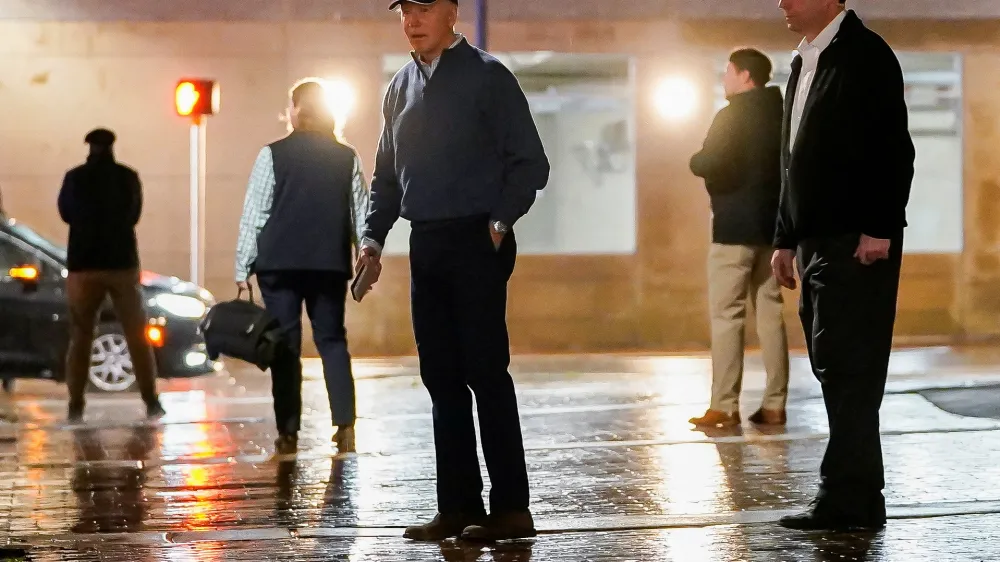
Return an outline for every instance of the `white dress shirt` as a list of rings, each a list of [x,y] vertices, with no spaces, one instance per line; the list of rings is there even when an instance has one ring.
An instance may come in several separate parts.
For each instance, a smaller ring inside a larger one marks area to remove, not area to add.
[[[804,38],[796,49],[802,60],[802,66],[794,97],[790,125],[789,151],[793,148],[806,104],[817,68],[820,55],[833,41],[840,29],[842,23],[846,16],[847,11],[842,11],[811,43]]]

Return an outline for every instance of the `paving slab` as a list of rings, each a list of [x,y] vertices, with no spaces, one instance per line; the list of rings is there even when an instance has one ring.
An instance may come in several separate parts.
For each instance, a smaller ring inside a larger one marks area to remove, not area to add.
[[[881,416],[890,522],[883,532],[868,535],[791,533],[775,525],[780,516],[802,508],[813,496],[828,429],[818,386],[796,357],[787,428],[759,429],[748,424],[733,430],[693,431],[686,420],[704,410],[711,377],[705,356],[576,356],[516,359],[514,367],[532,489],[532,507],[540,534],[538,539],[484,547],[454,541],[427,545],[403,541],[401,529],[435,514],[435,486],[430,405],[411,359],[358,361],[358,454],[338,455],[330,441],[333,431],[323,383],[314,361],[307,362],[306,399],[299,454],[271,461],[274,437],[268,376],[252,370],[236,370],[198,379],[162,382],[166,418],[156,423],[145,422],[136,395],[93,395],[83,424],[65,424],[65,389],[49,383],[20,383],[15,398],[22,422],[0,426],[0,545],[28,547],[32,560],[327,560],[444,561],[767,560],[1000,560],[1000,420],[987,413],[1000,384],[1000,354],[995,350],[932,349],[897,352]],[[755,410],[763,389],[759,360],[751,356],[743,402],[744,416]]]

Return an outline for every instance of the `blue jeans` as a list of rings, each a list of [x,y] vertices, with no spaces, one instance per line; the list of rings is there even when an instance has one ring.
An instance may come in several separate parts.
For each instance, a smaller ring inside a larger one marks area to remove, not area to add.
[[[295,435],[299,429],[302,405],[301,390],[302,375],[301,354],[301,315],[303,302],[312,325],[314,341],[321,358],[334,426],[353,425],[356,417],[355,388],[346,338],[345,313],[348,277],[345,273],[318,271],[268,271],[257,273],[257,279],[266,308],[280,323],[286,345],[279,350],[271,367],[272,390],[277,428],[281,435]]]

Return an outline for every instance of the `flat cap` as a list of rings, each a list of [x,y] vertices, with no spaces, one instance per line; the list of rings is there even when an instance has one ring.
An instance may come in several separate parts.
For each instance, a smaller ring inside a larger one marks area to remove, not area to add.
[[[91,131],[85,136],[85,143],[98,146],[112,146],[116,140],[115,134],[111,131],[105,128],[99,128]]]

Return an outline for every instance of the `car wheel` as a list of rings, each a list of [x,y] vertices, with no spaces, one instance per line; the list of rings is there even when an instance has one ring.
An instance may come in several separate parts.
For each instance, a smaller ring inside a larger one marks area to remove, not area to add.
[[[136,380],[131,357],[125,337],[120,332],[112,330],[102,330],[93,341],[91,351],[91,361],[88,376],[90,384],[93,388],[105,392],[122,392],[130,390],[135,384]]]
[[[2,384],[2,388],[4,392],[9,394],[13,392],[15,383],[13,378],[9,378],[7,379],[3,379]]]

